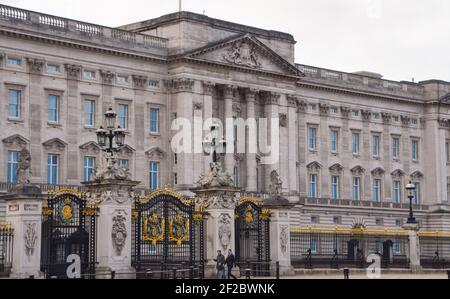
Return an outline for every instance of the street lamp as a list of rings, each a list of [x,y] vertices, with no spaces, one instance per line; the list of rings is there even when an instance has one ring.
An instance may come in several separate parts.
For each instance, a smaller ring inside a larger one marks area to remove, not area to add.
[[[212,162],[217,164],[218,160],[218,155],[225,155],[226,151],[226,143],[225,139],[223,139],[219,140],[219,125],[217,124],[213,124],[209,127],[211,131],[210,136],[206,136],[203,142],[203,147],[205,154],[210,155],[212,152]]]
[[[101,126],[96,132],[97,137],[99,146],[103,148],[104,151],[112,155],[114,152],[118,152],[124,144],[125,140],[125,130],[119,126],[115,129],[116,112],[113,111],[110,107],[105,114],[107,131]],[[106,140],[110,141],[107,147]],[[116,147],[114,147],[114,142],[115,140]]]
[[[417,222],[414,216],[413,217],[412,201],[414,197],[414,195],[413,193],[416,188],[414,184],[410,181],[406,186],[406,190],[408,191],[408,197],[410,202],[410,206],[409,217],[407,221],[408,224],[417,224]]]

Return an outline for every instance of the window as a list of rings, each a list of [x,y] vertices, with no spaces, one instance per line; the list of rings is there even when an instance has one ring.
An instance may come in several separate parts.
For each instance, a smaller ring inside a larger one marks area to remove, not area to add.
[[[362,200],[361,199],[361,178],[359,177],[353,177],[353,200],[358,201]]]
[[[308,196],[311,198],[316,198],[317,196],[317,175],[315,174],[310,174],[309,194]]]
[[[316,111],[317,107],[316,108],[316,104],[309,104],[309,109],[312,111]]]
[[[310,221],[311,219],[311,224],[318,224],[318,216],[311,216]]]
[[[331,130],[330,143],[330,148],[332,152],[338,152],[338,138],[339,134],[338,130],[334,129]]]
[[[337,216],[334,216],[333,219],[333,224],[338,225],[336,224],[341,224],[341,217]]]
[[[396,122],[399,122],[399,116],[393,116],[393,120]]]
[[[311,237],[310,240],[310,247],[311,253],[316,254],[318,249],[317,246],[318,248],[317,244],[318,246],[318,241],[316,237]]]
[[[396,203],[400,203],[401,199],[401,182],[398,180],[394,180],[393,183],[393,202]]]
[[[354,117],[358,117],[359,115],[359,111],[357,110],[352,110],[351,114],[353,118]]]
[[[401,254],[401,244],[399,240],[395,240],[393,243],[393,253],[396,254]]]
[[[416,118],[412,118],[411,121],[412,124],[417,125],[418,124],[418,120]]]
[[[338,107],[334,106],[331,106],[330,111],[331,109],[331,113],[336,114],[338,113]]]
[[[450,163],[450,141],[447,141],[445,145],[446,151],[446,159],[447,163]]]
[[[239,174],[238,167],[234,167],[233,172],[233,177],[234,185],[235,187],[239,187]]]
[[[94,79],[95,77],[95,72],[93,71],[88,70],[84,70],[83,73],[83,77],[87,79]]]
[[[419,141],[416,139],[412,139],[411,142],[411,146],[412,160],[414,161],[418,161],[419,159]]]
[[[8,93],[8,117],[19,118],[20,116],[21,94],[21,90],[15,90],[11,89]]]
[[[59,163],[59,156],[54,154],[48,154],[47,165],[47,180],[48,184],[55,185],[59,184],[58,183]]]
[[[402,220],[398,219],[396,220],[395,221],[395,225],[399,227],[402,225]]]
[[[373,178],[373,191],[372,198],[373,196],[373,201],[378,202],[382,201],[381,200],[381,180],[379,178],[375,178],[374,180]]]
[[[381,251],[381,241],[379,240],[375,240],[375,251],[376,253],[380,253]]]
[[[379,119],[380,118],[380,114],[378,113],[372,113],[374,119]]]
[[[94,126],[95,122],[95,101],[93,100],[85,100],[84,103],[85,124],[87,126]]]
[[[418,182],[413,182],[413,183],[415,186],[415,188],[412,195],[414,196],[413,199],[413,204],[418,205],[420,204],[420,183]]]
[[[159,109],[154,108],[150,108],[150,133],[153,134],[158,134],[159,132]]]
[[[400,146],[400,139],[397,137],[393,137],[392,140],[392,155],[393,159],[397,159],[399,158]]]
[[[20,66],[21,64],[21,59],[17,58],[8,58],[7,60],[7,64],[9,65],[13,65]]]
[[[380,226],[384,225],[383,224],[383,223],[382,219],[378,218],[376,218],[375,221],[375,225]]]
[[[53,123],[57,123],[59,120],[59,96],[55,95],[49,95],[48,98],[48,121]]]
[[[19,162],[19,152],[17,151],[8,151],[8,155],[7,174],[7,182],[10,183],[16,183],[17,181],[17,174],[16,174]]]
[[[308,135],[309,143],[308,141],[310,150],[315,150],[317,149],[316,138],[317,128],[315,127],[309,127],[309,137]]]
[[[124,84],[128,82],[128,77],[123,75],[117,75],[116,79],[117,83],[120,83]]]
[[[149,80],[149,87],[152,88],[159,88],[159,81],[155,80]]]
[[[149,167],[149,185],[150,189],[154,190],[159,188],[159,169],[160,167],[159,162],[150,162]]]
[[[178,183],[178,178],[177,173],[174,173],[174,185],[177,185]]]
[[[58,65],[54,65],[50,64],[48,65],[47,66],[47,72],[52,73],[59,73],[60,71],[60,67]]]
[[[129,160],[125,159],[118,159],[118,167],[123,168],[127,168],[128,170],[129,164]]]
[[[122,129],[127,129],[128,127],[128,105],[123,104],[119,104],[118,107],[118,112],[119,124]]]
[[[332,187],[331,192],[332,199],[336,200],[339,199],[339,190],[340,192],[339,187],[339,176],[332,176],[331,183]]]
[[[380,145],[380,136],[378,135],[373,135],[372,138],[372,156],[377,157],[379,156],[380,152],[379,153]]]
[[[96,158],[95,157],[85,156],[84,159],[84,181],[90,181],[91,178],[94,170],[95,168],[95,162]]]
[[[355,132],[353,133],[352,134],[352,153],[355,154],[359,154],[359,144],[360,134]]]

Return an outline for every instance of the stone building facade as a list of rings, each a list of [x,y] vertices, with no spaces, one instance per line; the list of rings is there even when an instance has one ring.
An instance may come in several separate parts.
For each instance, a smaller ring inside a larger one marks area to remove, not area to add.
[[[13,154],[26,146],[32,154],[32,182],[42,184],[79,185],[101,159],[94,131],[102,124],[104,112],[110,107],[121,114],[119,118],[126,131],[126,146],[118,156],[144,188],[170,186],[179,190],[187,190],[195,186],[196,180],[207,168],[211,159],[203,154],[173,153],[170,143],[175,133],[171,128],[174,118],[184,118],[193,122],[195,117],[238,118],[276,118],[280,119],[279,158],[275,164],[262,164],[260,153],[228,154],[223,158],[225,167],[243,193],[265,198],[269,196],[271,176],[275,170],[282,182],[281,194],[295,204],[288,217],[292,226],[352,226],[360,224],[371,227],[400,227],[407,215],[409,204],[405,186],[410,180],[417,184],[415,211],[423,227],[430,229],[450,230],[450,221],[448,205],[450,160],[450,83],[438,80],[432,80],[416,83],[384,80],[381,75],[368,72],[347,73],[294,63],[294,46],[296,42],[290,34],[240,25],[188,12],[175,13],[118,28],[111,28],[9,7],[1,5],[0,10],[0,180],[3,192],[7,192],[17,157]],[[256,134],[246,134],[246,144],[256,139]]]

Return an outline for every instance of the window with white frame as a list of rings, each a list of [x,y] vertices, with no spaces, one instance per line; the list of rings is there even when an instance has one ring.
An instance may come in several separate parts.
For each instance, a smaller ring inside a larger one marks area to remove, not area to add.
[[[8,57],[7,61],[7,65],[20,66],[22,64],[22,60],[20,58]]]
[[[160,184],[159,174],[160,168],[160,163],[158,162],[150,162],[149,165],[149,186],[151,190],[154,190],[159,188]]]
[[[57,95],[53,95],[51,94],[49,95],[48,96],[48,121],[52,123],[57,123],[59,120],[59,109],[60,103],[59,105],[60,99],[61,98]]]
[[[85,156],[84,159],[84,176],[83,174],[84,181],[90,181],[91,179],[95,168],[96,158],[91,156]]]
[[[128,105],[124,104],[119,104],[118,107],[118,114],[119,124],[122,129],[128,129]]]
[[[60,73],[60,66],[55,64],[48,64],[47,67],[47,72],[50,73]]]
[[[357,154],[359,154],[360,150],[360,133],[358,132],[352,132],[352,140],[351,138],[352,144],[352,153],[356,155]]]
[[[393,243],[393,253],[396,254],[401,254],[401,242],[399,240],[395,240]]]
[[[411,148],[412,160],[414,161],[418,161],[419,159],[419,140],[417,139],[411,139]]]
[[[339,176],[332,176],[331,179],[331,196],[333,200],[338,200],[340,196]]]
[[[87,79],[94,79],[95,77],[95,71],[88,70],[84,70],[83,73],[83,77]]]
[[[10,183],[17,183],[17,171],[19,163],[19,152],[17,151],[8,151],[8,155],[7,172],[7,182]]]
[[[149,82],[148,86],[151,88],[159,88],[159,81],[157,80],[149,80]]]
[[[359,116],[359,111],[357,110],[352,110],[351,114],[353,118],[354,116],[355,118]]]
[[[95,124],[95,102],[94,100],[86,99],[84,101],[84,124],[87,126],[94,126]]]
[[[373,201],[378,202],[382,201],[381,200],[381,179],[379,178],[374,178],[373,180],[373,184],[372,197]]]
[[[150,133],[153,134],[158,134],[159,132],[159,109],[155,108],[150,108]]]
[[[57,185],[59,181],[59,155],[53,154],[48,154],[47,163],[47,180],[48,184],[53,185]]]
[[[336,114],[337,114],[339,110],[338,111],[338,107],[334,106],[331,106],[330,109],[331,113]]]
[[[308,129],[308,145],[310,150],[316,150],[317,148],[317,127],[315,126],[309,126]]]
[[[308,197],[312,198],[316,198],[318,196],[317,191],[317,183],[318,175],[316,174],[310,174],[309,177],[309,190]]]
[[[330,150],[335,153],[338,152],[338,146],[339,130],[337,129],[331,129],[330,136]]]
[[[361,199],[361,177],[357,176],[353,177],[353,200],[358,201],[362,200]]]
[[[376,253],[380,253],[381,251],[381,241],[379,240],[375,240],[375,251]]]
[[[415,188],[413,191],[413,204],[418,205],[419,205],[421,201],[420,194],[420,183],[418,182],[411,182],[414,184]]]
[[[401,184],[400,180],[393,180],[393,202],[396,203],[401,203]]]
[[[399,159],[400,149],[400,138],[398,137],[392,137],[392,156],[395,160]]]
[[[116,82],[120,84],[126,84],[128,81],[128,76],[122,75],[117,75],[116,78]]]
[[[372,156],[375,157],[379,157],[380,153],[380,135],[378,134],[373,134],[372,137]]]
[[[22,93],[21,90],[10,89],[8,92],[8,116],[14,118],[19,118],[21,113],[20,109],[21,105],[21,97]]]
[[[117,164],[118,162],[118,167],[123,168],[127,168],[128,170],[129,166],[129,160],[127,159],[118,159],[117,162],[118,160]]]

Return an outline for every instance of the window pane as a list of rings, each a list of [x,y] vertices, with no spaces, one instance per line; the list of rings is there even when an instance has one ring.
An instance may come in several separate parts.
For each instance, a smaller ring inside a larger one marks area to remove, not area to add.
[[[48,98],[48,121],[53,122],[57,122],[58,120],[58,116],[59,96],[53,95],[49,95]]]
[[[157,162],[150,162],[149,169],[149,175],[150,189],[154,190],[155,189],[159,188],[159,163]]]
[[[126,129],[127,129],[128,125],[128,105],[120,104],[119,107],[119,124],[121,128]]]
[[[159,124],[159,109],[151,108],[150,111],[150,132],[153,133],[158,133],[159,129],[158,122]]]
[[[309,148],[312,149],[316,149],[316,128],[310,127],[309,130]]]
[[[8,107],[9,117],[19,117],[20,113],[20,105],[21,91],[17,90],[9,90],[8,101]]]
[[[58,184],[58,156],[53,154],[49,154],[48,156],[47,175],[47,180],[49,184],[53,184],[54,185]]]
[[[8,156],[7,175],[7,181],[10,183],[17,183],[17,174],[16,174],[18,166],[19,156],[19,152],[15,151],[8,151]]]
[[[94,118],[95,102],[91,100],[85,100],[84,104],[85,120],[85,125],[92,126],[94,125]]]
[[[95,157],[85,157],[84,160],[84,181],[88,181],[91,179],[95,166]]]

